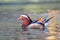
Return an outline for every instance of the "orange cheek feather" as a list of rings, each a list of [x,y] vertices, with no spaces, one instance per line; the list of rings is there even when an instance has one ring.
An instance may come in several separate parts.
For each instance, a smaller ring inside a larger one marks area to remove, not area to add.
[[[23,22],[23,25],[27,26],[29,23],[30,22]]]

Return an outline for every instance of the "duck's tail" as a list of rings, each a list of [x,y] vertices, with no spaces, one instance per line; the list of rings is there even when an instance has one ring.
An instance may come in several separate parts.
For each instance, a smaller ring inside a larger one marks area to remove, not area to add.
[[[48,18],[50,19],[45,20],[45,27],[47,27],[50,23],[50,21],[53,17]]]
[[[50,23],[50,20],[54,17],[50,17],[50,18],[46,20],[45,18],[45,28],[44,32],[49,32],[49,30],[47,28]]]
[[[45,23],[49,22],[53,17],[51,17],[45,21]]]

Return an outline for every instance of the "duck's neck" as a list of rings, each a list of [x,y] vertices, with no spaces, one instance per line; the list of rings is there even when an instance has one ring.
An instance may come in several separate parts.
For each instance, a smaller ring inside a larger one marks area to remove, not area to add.
[[[21,25],[28,26],[30,22],[30,20],[29,19],[25,18],[23,24]]]

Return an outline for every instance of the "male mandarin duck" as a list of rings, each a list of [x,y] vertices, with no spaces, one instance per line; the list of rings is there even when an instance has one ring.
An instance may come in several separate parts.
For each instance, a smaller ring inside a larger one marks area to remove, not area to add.
[[[39,19],[33,22],[30,17],[26,14],[24,14],[20,16],[19,15],[18,20],[23,20],[22,27],[23,30],[25,31],[29,28],[33,29],[38,28],[40,28],[42,25],[42,30],[45,30],[45,27],[48,26],[48,25],[50,21],[53,17],[50,18],[46,20],[46,19],[39,18]]]

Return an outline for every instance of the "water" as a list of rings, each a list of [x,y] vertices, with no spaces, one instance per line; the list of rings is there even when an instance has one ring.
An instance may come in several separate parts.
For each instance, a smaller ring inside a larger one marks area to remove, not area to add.
[[[22,14],[22,12],[20,13],[17,11],[8,11],[4,10],[6,11],[1,11],[0,14],[0,40],[60,40],[60,17],[59,19],[60,15],[59,17],[60,14],[55,14],[55,18],[50,22],[53,23],[49,25],[48,30],[49,28],[49,33],[41,31],[38,29],[32,29],[29,31],[22,31],[21,26],[21,25],[20,21],[17,21],[18,16]],[[40,17],[50,16],[51,15],[46,13],[38,14],[34,14],[36,13],[32,14],[29,14],[30,17],[31,15],[31,19],[34,20],[38,19]],[[34,16],[35,16],[35,17],[34,18]]]

